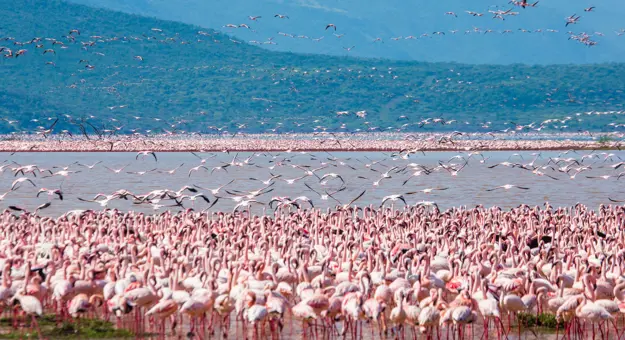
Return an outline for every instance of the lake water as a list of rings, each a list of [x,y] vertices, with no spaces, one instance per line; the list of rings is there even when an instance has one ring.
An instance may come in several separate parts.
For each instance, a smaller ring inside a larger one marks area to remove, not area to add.
[[[357,152],[317,153],[274,153],[268,154],[240,153],[236,155],[236,162],[242,162],[251,157],[243,166],[229,166],[226,171],[209,172],[203,169],[188,175],[189,169],[201,164],[200,159],[190,153],[157,153],[158,162],[151,156],[135,159],[135,153],[33,153],[1,154],[0,159],[24,165],[35,164],[41,168],[64,167],[76,162],[87,164],[103,161],[91,170],[74,164],[68,170],[82,171],[66,178],[59,176],[44,178],[39,174],[35,177],[28,175],[37,186],[25,182],[15,191],[8,194],[0,204],[1,209],[14,205],[31,210],[51,199],[45,193],[36,198],[38,188],[63,188],[64,200],[53,199],[52,205],[40,213],[55,216],[74,209],[102,209],[99,204],[79,201],[78,198],[90,199],[98,193],[109,194],[123,188],[137,194],[145,194],[153,190],[166,188],[176,190],[185,185],[196,185],[206,188],[215,188],[235,179],[218,194],[224,197],[232,197],[223,190],[251,191],[262,188],[264,184],[259,181],[252,181],[250,177],[266,180],[273,174],[282,176],[272,187],[273,191],[256,199],[267,204],[273,196],[288,196],[292,198],[303,194],[312,199],[316,207],[327,208],[337,204],[332,200],[321,200],[318,195],[307,188],[304,182],[319,192],[326,190],[331,192],[341,187],[340,179],[332,179],[323,187],[317,177],[310,176],[289,184],[282,179],[292,179],[305,175],[304,170],[295,166],[317,168],[327,162],[327,168],[314,172],[320,176],[327,173],[336,173],[344,177],[346,189],[334,196],[344,204],[366,189],[365,195],[355,204],[360,206],[372,204],[379,207],[383,197],[392,194],[399,194],[430,188],[449,188],[431,194],[419,193],[405,196],[409,205],[422,201],[434,201],[442,208],[453,206],[495,205],[510,209],[520,204],[541,205],[547,201],[554,206],[570,206],[580,202],[593,208],[610,203],[608,197],[625,200],[625,187],[614,177],[607,179],[590,179],[585,176],[615,175],[623,171],[625,167],[614,170],[610,166],[625,158],[625,152],[609,151],[613,155],[597,152],[599,158],[585,159],[582,164],[593,168],[581,173],[573,180],[566,174],[547,168],[540,170],[559,179],[555,180],[545,176],[538,176],[527,170],[500,166],[491,169],[487,167],[505,161],[527,164],[537,157],[533,165],[546,166],[551,156],[556,158],[560,152],[542,152],[538,157],[532,152],[484,152],[485,162],[481,163],[482,156],[473,156],[466,167],[455,176],[444,170],[412,178],[406,185],[401,185],[414,171],[410,168],[400,173],[390,172],[391,178],[382,180],[377,187],[372,183],[380,179],[382,173],[395,166],[401,169],[414,162],[429,168],[438,166],[440,161],[446,164],[454,156],[461,154],[457,152],[433,152],[412,154],[409,159],[392,159],[388,153]],[[205,166],[210,168],[232,162],[236,154],[216,153],[204,153],[201,158],[207,158]],[[150,205],[133,205],[132,201],[114,200],[107,207],[125,210],[154,211]],[[10,170],[10,165],[2,174],[2,193],[10,190],[11,184],[16,178]],[[223,198],[213,207],[211,211],[231,211],[236,202]],[[125,172],[172,169],[185,163],[175,174],[151,172],[144,175],[130,174]],[[517,189],[485,191],[505,183],[528,187],[529,191]],[[193,203],[185,200],[185,206],[200,209],[207,207],[206,203],[199,199]],[[560,157],[580,160],[587,151],[576,153],[571,152]],[[117,175],[103,166],[117,169],[129,165]],[[260,214],[264,207],[254,204],[252,211]],[[463,164],[463,159],[453,159],[450,163]],[[213,194],[201,189],[212,202]],[[549,165],[555,168],[566,164],[554,165],[552,161]],[[368,167],[374,161],[382,162]],[[335,156],[339,161],[330,161]]]

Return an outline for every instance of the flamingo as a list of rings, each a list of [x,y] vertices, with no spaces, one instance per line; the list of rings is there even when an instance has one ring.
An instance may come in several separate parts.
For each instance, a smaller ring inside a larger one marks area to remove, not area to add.
[[[80,313],[85,313],[92,309],[96,309],[94,308],[103,305],[103,296],[99,295],[93,295],[89,297],[85,294],[81,293],[73,297],[69,304],[68,312],[72,317],[77,318]]]
[[[21,309],[24,314],[31,317],[31,321],[38,333],[40,339],[42,338],[41,331],[36,319],[36,317],[43,315],[43,308],[40,300],[36,297],[31,295],[27,295],[27,282],[29,282],[30,270],[26,271],[25,283],[22,289],[17,292],[11,299],[11,305],[17,305]]]
[[[165,323],[167,318],[171,318],[171,326],[172,332],[174,332],[177,324],[174,315],[178,309],[178,304],[172,298],[172,294],[170,291],[168,294],[162,297],[160,301],[147,311],[146,316],[150,316],[152,315],[156,318],[161,320],[162,323],[161,328],[161,333],[164,337],[165,331]]]
[[[248,291],[247,293],[250,298],[247,305],[247,310],[246,317],[247,321],[253,325],[254,329],[254,338],[256,338],[259,331],[259,327],[260,325],[261,336],[264,337],[264,324],[269,314],[267,309],[265,306],[256,304],[256,294],[252,291]]]

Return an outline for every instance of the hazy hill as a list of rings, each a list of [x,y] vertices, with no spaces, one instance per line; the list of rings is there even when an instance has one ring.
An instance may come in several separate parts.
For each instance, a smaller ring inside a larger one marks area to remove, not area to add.
[[[273,50],[341,55],[347,54],[343,47],[357,46],[348,53],[355,56],[427,61],[451,61],[467,63],[496,63],[501,64],[520,63],[535,64],[617,62],[625,61],[625,35],[619,36],[615,32],[624,28],[625,2],[618,0],[591,1],[587,0],[556,0],[540,1],[536,8],[523,8],[509,4],[507,0],[475,0],[415,1],[393,0],[384,1],[366,0],[242,0],[216,1],[193,0],[72,0],[80,3],[189,23],[217,29],[227,24],[249,24],[253,30],[224,28],[223,30],[244,40],[263,41],[272,36],[279,45],[263,46]],[[587,32],[599,43],[591,49],[568,39],[567,30],[576,33]],[[505,21],[493,18],[493,14],[487,11],[509,10],[519,13],[515,16],[505,16]],[[337,24],[339,34],[345,34],[340,40],[324,29],[327,23]],[[565,18],[574,14],[583,16],[577,24],[565,27]],[[392,37],[421,36],[423,33],[430,36],[416,39],[392,41]],[[277,32],[306,36],[310,39],[287,38]],[[288,15],[290,20],[273,18],[276,13]],[[464,12],[473,11],[484,15],[477,18]],[[443,31],[447,35],[432,37],[433,31]],[[263,16],[257,21],[249,21],[248,16]],[[584,12],[584,8],[598,6],[591,12]],[[377,37],[382,38],[385,43],[371,42]],[[444,14],[449,11],[455,12],[458,18]],[[325,38],[315,43],[310,38]],[[533,33],[523,33],[518,29],[524,29]],[[511,30],[511,33],[501,34],[504,30]],[[559,32],[547,32],[548,28]],[[454,35],[451,30],[460,31]]]
[[[621,89],[625,88],[625,64],[609,64],[573,66],[473,65],[442,63],[407,62],[273,52],[244,43],[215,31],[185,24],[132,15],[57,1],[15,0],[4,5],[0,10],[3,23],[0,32],[0,45],[12,50],[14,56],[0,58],[0,117],[0,132],[26,130],[48,125],[56,117],[61,117],[59,128],[77,129],[73,124],[84,119],[99,129],[130,133],[137,128],[160,132],[164,130],[211,131],[216,127],[232,130],[239,124],[245,124],[244,131],[265,131],[278,127],[278,131],[310,131],[319,124],[338,131],[343,123],[346,129],[420,129],[418,121],[430,117],[442,117],[458,121],[448,127],[427,125],[423,129],[441,128],[488,131],[497,128],[505,129],[508,121],[528,124],[534,121],[572,116],[572,121],[547,123],[545,128],[606,129],[606,119],[573,115],[580,111],[620,109],[625,98]],[[366,109],[367,119],[358,119],[352,113]],[[336,111],[350,111],[353,115],[337,117]],[[15,58],[18,49],[26,49],[25,53]],[[77,28],[81,33],[68,33]]]

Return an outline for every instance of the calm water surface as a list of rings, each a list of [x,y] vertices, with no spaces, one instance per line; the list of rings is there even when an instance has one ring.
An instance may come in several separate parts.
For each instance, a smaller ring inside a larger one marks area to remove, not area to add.
[[[401,173],[390,172],[391,178],[382,180],[377,187],[372,183],[381,178],[381,174],[393,167],[401,169],[414,163],[430,168],[438,166],[440,161],[446,163],[459,152],[433,152],[411,155],[409,159],[394,159],[387,153],[344,152],[340,153],[275,153],[267,154],[239,153],[235,162],[242,162],[251,157],[244,166],[229,166],[226,171],[209,172],[213,167],[232,162],[236,154],[216,153],[201,154],[209,171],[202,169],[189,175],[189,169],[201,164],[200,159],[190,153],[157,153],[158,161],[150,156],[136,160],[134,153],[33,153],[1,154],[0,159],[24,165],[33,164],[46,169],[69,166],[69,170],[82,171],[66,177],[57,176],[46,178],[29,176],[37,186],[25,182],[15,191],[8,194],[0,204],[0,209],[15,205],[31,210],[51,199],[45,193],[36,198],[38,188],[62,188],[65,196],[63,201],[54,198],[51,206],[41,212],[48,215],[58,215],[72,209],[102,209],[99,204],[79,201],[78,197],[90,199],[98,193],[110,194],[118,189],[125,189],[137,194],[145,194],[153,190],[166,188],[176,190],[186,185],[195,185],[212,189],[236,179],[219,193],[223,198],[213,207],[213,211],[231,211],[236,203],[224,197],[233,197],[224,190],[252,191],[262,188],[264,184],[251,178],[266,180],[273,174],[282,176],[272,187],[273,191],[256,199],[266,204],[275,196],[293,197],[304,195],[312,199],[316,207],[327,208],[337,204],[332,200],[322,200],[304,185],[304,182],[319,192],[339,189],[343,183],[335,178],[322,187],[317,177],[309,176],[290,184],[282,179],[292,179],[305,175],[303,167],[318,168],[327,162],[327,168],[314,172],[320,176],[327,173],[339,173],[345,181],[346,189],[334,196],[344,204],[366,189],[365,195],[356,203],[361,206],[372,204],[378,206],[384,196],[416,191],[428,188],[449,188],[429,194],[419,193],[405,196],[409,205],[422,201],[434,201],[442,208],[453,206],[495,205],[510,208],[520,204],[541,205],[546,201],[555,206],[570,206],[580,202],[593,208],[609,203],[608,197],[615,199],[625,199],[625,187],[614,177],[607,179],[590,179],[585,176],[618,175],[625,167],[614,170],[610,166],[620,162],[619,156],[625,158],[625,152],[613,151],[611,156],[597,152],[599,158],[585,159],[583,165],[592,166],[591,170],[580,173],[574,180],[569,178],[575,171],[566,174],[553,169],[567,164],[548,164],[550,157],[557,157],[560,152],[542,152],[539,157],[530,152],[484,152],[485,162],[481,164],[482,156],[473,156],[466,167],[455,176],[444,170],[412,178],[406,185],[401,185],[414,171],[409,167]],[[491,169],[487,167],[505,161],[527,164],[537,157],[533,165],[550,167],[540,170],[559,179],[555,180],[545,176],[540,177],[527,170],[500,166]],[[125,210],[154,211],[150,205],[133,205],[132,201],[114,200],[107,207]],[[6,169],[2,174],[2,193],[10,190],[12,181],[16,179],[10,169]],[[485,190],[505,184],[527,186],[530,190],[498,190],[490,192]],[[185,207],[206,208],[206,203],[199,199],[195,202],[185,201]],[[580,159],[589,151],[575,153],[571,152],[560,157]],[[73,163],[92,164],[98,161],[103,161],[91,170]],[[156,170],[170,170],[184,164],[175,174],[160,173]],[[118,169],[127,165],[123,172],[116,174],[104,167]],[[126,172],[154,170],[144,175],[130,174]],[[252,210],[260,214],[264,207],[256,204]],[[214,197],[208,190],[200,190],[212,201]],[[451,163],[463,165],[463,159],[452,159]],[[347,165],[330,161],[334,156]],[[374,161],[382,162],[370,166]],[[165,207],[161,209],[181,209]]]

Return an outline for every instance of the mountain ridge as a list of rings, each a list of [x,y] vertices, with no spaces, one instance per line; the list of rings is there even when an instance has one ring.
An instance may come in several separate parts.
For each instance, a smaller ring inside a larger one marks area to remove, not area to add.
[[[274,52],[244,43],[220,32],[182,23],[138,16],[54,0],[43,4],[34,0],[15,0],[0,9],[6,25],[0,37],[14,37],[2,43],[15,53],[21,48],[27,50],[23,55],[0,58],[0,73],[6,81],[1,83],[0,132],[32,131],[40,127],[45,128],[54,117],[60,117],[58,128],[78,132],[78,124],[91,125],[99,130],[120,133],[176,131],[215,131],[234,130],[242,124],[245,132],[312,132],[320,126],[334,131],[445,130],[489,131],[496,128],[505,129],[510,121],[526,124],[564,117],[588,110],[621,110],[625,97],[620,89],[625,88],[625,64],[527,66],[523,65],[475,65],[455,63],[435,63]],[[587,123],[583,116],[547,124],[549,129],[570,128],[600,130],[611,129],[602,116]],[[420,124],[433,116],[456,121],[455,125]],[[366,119],[355,118],[356,111],[367,111]],[[352,112],[349,117],[337,116],[339,111]],[[71,29],[79,29],[81,34],[68,34]],[[50,48],[56,52],[44,54],[44,50]]]

